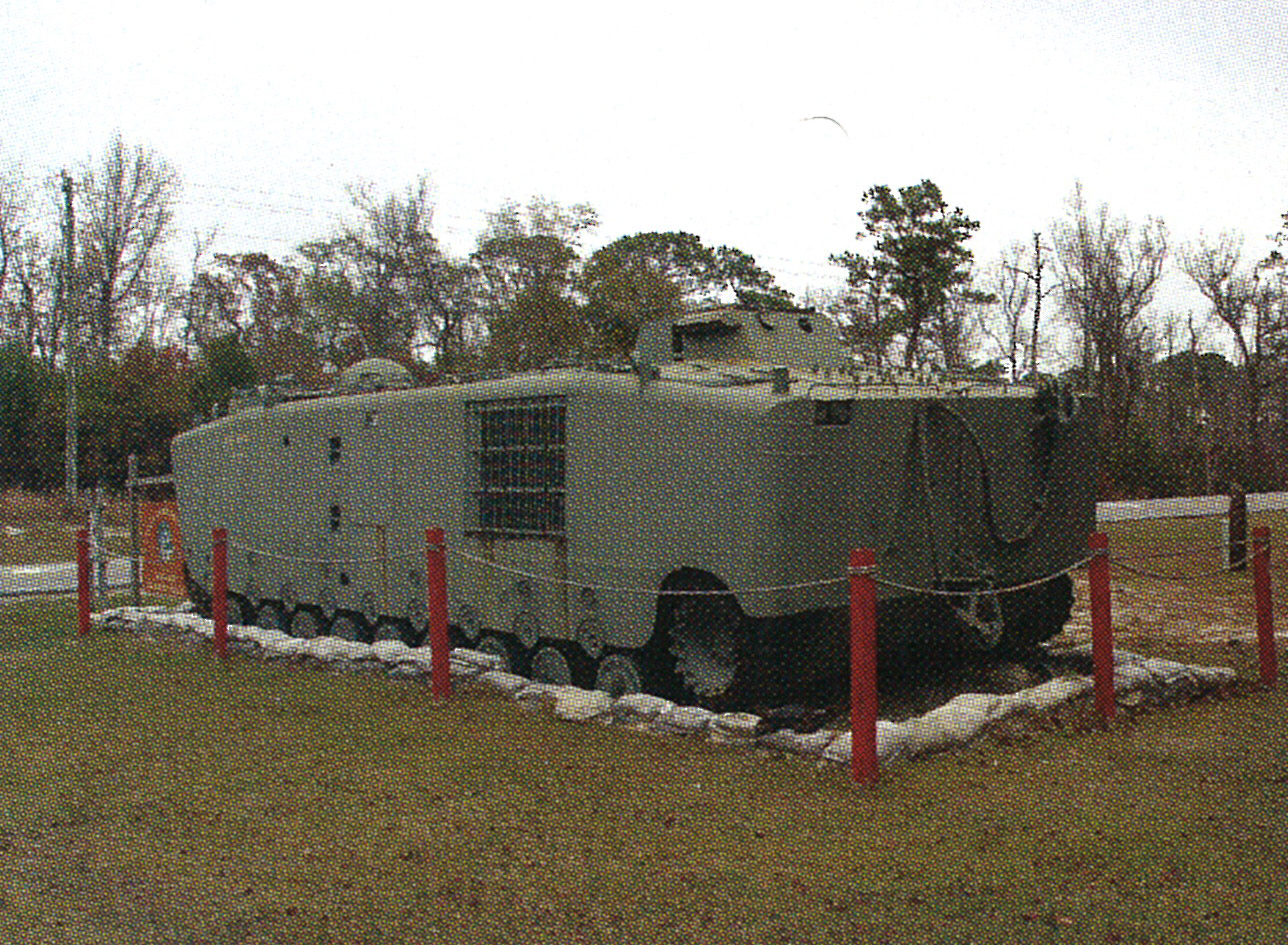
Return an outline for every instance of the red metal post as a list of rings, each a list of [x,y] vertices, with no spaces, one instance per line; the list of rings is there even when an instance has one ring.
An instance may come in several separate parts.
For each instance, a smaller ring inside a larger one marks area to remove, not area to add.
[[[445,540],[442,528],[431,527],[426,530],[426,587],[431,653],[431,693],[436,698],[447,699],[451,697],[450,658],[447,619],[446,570],[445,565]]]
[[[1090,536],[1089,547],[1092,553],[1089,569],[1090,599],[1092,619],[1092,650],[1094,669],[1094,689],[1096,709],[1103,720],[1108,723],[1114,719],[1116,712],[1114,688],[1113,639],[1111,619],[1110,582],[1108,551],[1108,538],[1104,533],[1096,532]]]
[[[227,657],[227,531],[223,528],[214,528],[212,535],[212,616],[214,623],[214,648],[219,657]]]
[[[863,784],[873,784],[879,776],[876,742],[877,707],[876,606],[875,582],[872,574],[875,564],[875,555],[872,549],[853,549],[850,555],[851,691],[851,774],[854,781]]]
[[[88,529],[79,529],[77,533],[78,611],[78,636],[87,636],[91,628],[90,618],[91,602],[91,581],[89,538]]]
[[[1268,526],[1257,526],[1253,532],[1253,550],[1254,590],[1256,604],[1260,674],[1260,680],[1263,685],[1273,687],[1277,682],[1277,657],[1274,634],[1272,593],[1270,573],[1270,530]]]

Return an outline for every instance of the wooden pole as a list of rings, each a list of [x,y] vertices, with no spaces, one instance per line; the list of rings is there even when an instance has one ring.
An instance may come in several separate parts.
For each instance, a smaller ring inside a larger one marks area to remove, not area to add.
[[[1239,485],[1235,484],[1231,487],[1228,501],[1227,524],[1227,565],[1230,570],[1245,571],[1247,566],[1247,552],[1248,530],[1246,495]]]

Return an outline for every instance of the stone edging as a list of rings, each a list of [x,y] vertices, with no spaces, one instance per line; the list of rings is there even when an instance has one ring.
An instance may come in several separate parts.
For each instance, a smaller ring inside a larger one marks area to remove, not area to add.
[[[826,730],[805,734],[785,729],[757,736],[758,715],[743,712],[717,713],[646,694],[631,694],[615,698],[604,692],[536,682],[499,670],[499,657],[463,648],[451,650],[451,676],[490,687],[531,709],[548,709],[555,717],[572,722],[611,724],[669,734],[703,736],[712,742],[761,747],[848,766],[851,756],[851,733]],[[967,743],[1009,716],[1049,711],[1092,690],[1091,678],[1069,674],[1009,695],[965,693],[918,717],[897,723],[884,720],[877,721],[877,755],[883,766]],[[240,651],[267,658],[302,658],[325,664],[385,666],[390,677],[418,677],[430,674],[430,647],[410,648],[398,640],[366,644],[325,637],[304,640],[276,631],[229,624],[229,641]],[[1119,701],[1165,703],[1193,697],[1231,685],[1237,677],[1233,669],[1186,664],[1115,651],[1115,690]],[[120,607],[92,615],[93,624],[101,629],[185,635],[213,639],[213,622],[190,612],[159,607]],[[1089,644],[1067,652],[1089,657]]]

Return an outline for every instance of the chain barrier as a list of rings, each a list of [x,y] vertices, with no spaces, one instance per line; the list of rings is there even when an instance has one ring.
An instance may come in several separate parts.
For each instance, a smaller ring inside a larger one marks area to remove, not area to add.
[[[1227,564],[1218,569],[1194,574],[1165,574],[1127,564],[1128,561],[1151,560],[1168,557],[1179,557],[1192,552],[1164,552],[1146,555],[1118,556],[1110,555],[1109,560],[1111,564],[1127,572],[1152,579],[1180,583],[1206,580],[1234,573],[1236,569]],[[1233,546],[1241,546],[1246,550],[1245,561],[1250,564],[1256,551],[1255,541],[1250,539],[1245,542],[1226,542],[1213,546],[1206,546],[1193,551],[1198,552],[1215,549],[1228,549]],[[1273,552],[1273,544],[1268,543],[1266,547],[1267,553]]]
[[[917,587],[882,578],[873,578],[877,584],[912,593],[944,597],[969,597],[976,596],[982,592],[993,594],[1004,594],[1026,589],[1050,582],[1082,568],[1091,561],[1093,556],[1089,555],[1063,569],[1036,579],[1000,588],[979,588],[972,590],[955,590]]]
[[[423,549],[411,552],[403,552],[360,558],[351,557],[333,558],[313,558],[276,553],[239,544],[229,539],[227,545],[229,549],[267,558],[306,564],[330,565],[335,564],[375,564],[402,560],[419,559],[425,554]]]
[[[450,547],[446,550],[448,555],[476,563],[501,572],[552,585],[563,585],[601,591],[658,596],[715,596],[766,593],[842,584],[847,581],[848,577],[826,579],[782,585],[712,590],[669,590],[663,591],[653,588],[604,585],[538,574],[498,563]]]
[[[499,564],[449,547],[448,555],[459,557],[507,573],[548,584],[565,585],[604,591],[659,596],[663,595],[706,596],[756,594],[842,584],[848,581],[848,577],[834,578],[780,585],[714,590],[682,590],[662,591],[652,588],[610,586],[546,576]],[[964,598],[978,595],[982,590],[991,593],[1007,593],[1025,589],[1052,581],[1084,566],[1092,559],[1088,556],[1063,569],[1037,579],[1011,586],[960,591],[910,586],[875,576],[875,565],[849,570],[849,574],[871,574],[875,583],[911,593]]]
[[[849,576],[777,585],[740,588],[697,590],[682,589],[662,591],[655,588],[602,584],[545,575],[492,561],[449,546],[445,552],[450,556],[508,574],[545,584],[567,586],[599,591],[654,596],[711,596],[764,594],[844,584]],[[1005,587],[985,587],[968,590],[954,590],[910,585],[877,576],[875,567],[851,569],[848,574],[867,573],[879,585],[907,593],[950,598],[969,598],[983,593],[1006,594],[1028,589],[1050,582],[1085,567],[1095,555],[1088,555],[1064,568],[1038,578]],[[1203,580],[1231,573],[1228,565],[1218,570],[1189,575],[1164,574],[1132,566],[1126,562],[1181,557],[1230,548],[1234,543],[1222,542],[1189,549],[1122,556],[1110,555],[1109,562],[1125,571],[1152,579],[1180,582]],[[367,557],[314,558],[283,554],[255,548],[228,540],[229,549],[267,558],[306,564],[330,565],[383,563],[420,558],[424,552],[420,550]],[[607,562],[590,562],[596,565],[626,572],[637,570]],[[1251,540],[1246,543],[1251,558]]]

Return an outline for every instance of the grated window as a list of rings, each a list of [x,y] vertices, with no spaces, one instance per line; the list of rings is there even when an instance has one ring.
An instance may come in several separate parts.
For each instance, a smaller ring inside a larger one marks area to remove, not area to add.
[[[481,532],[562,536],[565,527],[566,427],[566,405],[564,397],[544,397],[468,403],[474,426],[474,451],[475,485],[470,497],[473,504],[470,518]]]

